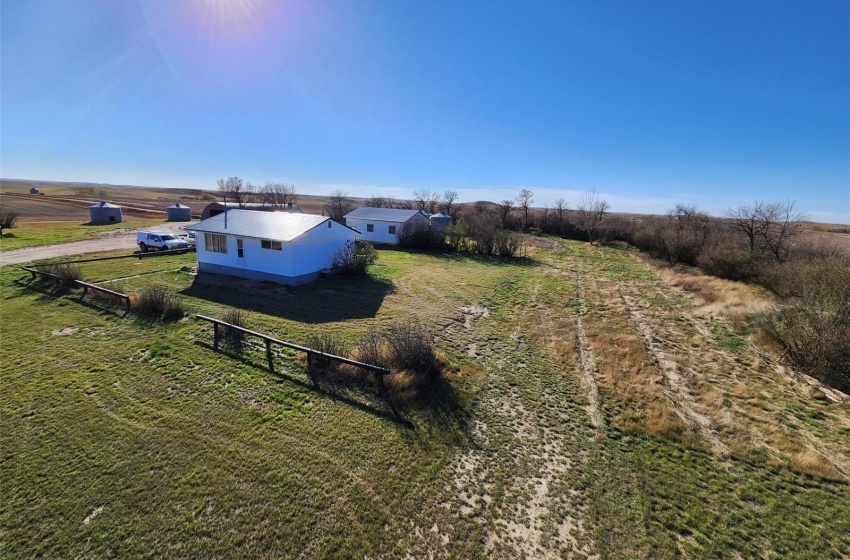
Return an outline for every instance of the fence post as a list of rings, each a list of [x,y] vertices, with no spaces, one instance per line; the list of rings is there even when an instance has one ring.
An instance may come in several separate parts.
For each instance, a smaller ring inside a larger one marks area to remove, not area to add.
[[[271,345],[271,341],[266,338],[266,353],[270,371],[273,373],[275,372],[273,360],[273,357]]]
[[[377,383],[380,391],[383,392],[384,390],[384,374],[383,374],[379,372],[375,372],[375,375],[377,379]]]
[[[219,349],[219,334],[218,323],[213,323],[214,327],[214,350],[218,351]]]

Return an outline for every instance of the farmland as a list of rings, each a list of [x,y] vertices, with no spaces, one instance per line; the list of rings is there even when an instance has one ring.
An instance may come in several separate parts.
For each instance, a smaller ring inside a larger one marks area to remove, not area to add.
[[[848,557],[850,546],[850,411],[839,395],[789,371],[751,340],[745,322],[725,320],[723,308],[686,296],[682,278],[663,277],[633,251],[538,237],[524,260],[383,250],[367,278],[332,278],[298,288],[196,277],[194,254],[82,264],[85,278],[128,293],[156,283],[166,283],[191,313],[186,320],[163,324],[140,321],[122,311],[30,283],[28,275],[5,266],[0,273],[2,383],[2,557],[311,557],[606,558]],[[261,348],[237,357],[213,352],[211,326],[191,318],[195,312],[217,317],[236,305],[248,311],[248,327],[300,344],[317,328],[350,341],[398,317],[415,317],[431,329],[448,364],[444,391],[425,404],[388,405],[372,387],[307,376],[303,358],[288,352],[277,355],[277,374],[268,371]]]

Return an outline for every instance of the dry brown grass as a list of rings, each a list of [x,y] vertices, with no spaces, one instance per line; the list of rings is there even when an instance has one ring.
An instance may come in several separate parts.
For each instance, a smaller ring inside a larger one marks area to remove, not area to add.
[[[603,303],[607,309],[606,315],[601,317],[590,314],[585,321],[589,345],[595,356],[600,378],[600,387],[606,398],[616,403],[611,423],[622,429],[633,431],[645,431],[654,435],[676,439],[688,437],[688,427],[671,406],[663,391],[664,376],[657,368],[644,343],[635,333],[623,301],[616,292],[616,283],[602,282],[597,285],[598,290],[587,290],[589,303]]]
[[[805,449],[791,455],[792,461],[796,468],[805,473],[837,481],[846,482],[847,479],[842,475],[828,459],[821,454],[811,449]]]
[[[720,316],[736,324],[740,324],[753,314],[769,309],[773,304],[773,299],[764,289],[743,283],[710,276],[694,269],[658,268],[656,271],[661,279],[671,286],[681,290],[690,296],[700,307],[700,314],[710,316]]]

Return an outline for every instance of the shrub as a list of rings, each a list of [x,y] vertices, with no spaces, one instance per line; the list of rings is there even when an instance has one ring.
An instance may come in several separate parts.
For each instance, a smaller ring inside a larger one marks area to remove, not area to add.
[[[419,379],[437,378],[440,374],[440,367],[433,344],[433,336],[419,321],[412,320],[400,320],[390,324],[383,332],[389,354],[387,361],[394,369],[409,372]]]
[[[175,320],[183,317],[185,312],[181,302],[173,295],[168,293],[167,288],[161,284],[144,288],[136,297],[134,301],[134,308],[139,315],[145,316],[151,318],[161,318],[165,320]]]
[[[794,293],[789,303],[759,317],[759,323],[765,332],[785,353],[791,362],[822,382],[844,391],[850,391],[850,264],[836,263],[811,264],[797,268],[794,281],[789,281]]]
[[[515,257],[523,253],[524,245],[524,239],[522,235],[518,233],[504,230],[499,230],[495,238],[494,245],[494,253],[501,257]]]
[[[356,360],[369,364],[381,367],[388,368],[391,366],[389,358],[389,354],[386,342],[382,332],[371,330],[360,340],[353,350],[352,357]]]
[[[43,271],[59,277],[48,280],[48,276],[41,279],[53,282],[57,288],[61,288],[66,289],[75,286],[77,281],[85,279],[79,266],[73,264],[63,263],[54,263],[41,268]]]
[[[244,349],[245,338],[245,333],[239,330],[228,327],[224,327],[221,341],[224,346],[237,354],[241,354]],[[240,309],[236,308],[232,308],[225,312],[222,317],[222,321],[241,328],[246,328],[247,320],[247,314]]]
[[[65,281],[71,283],[84,278],[80,267],[76,265],[67,263],[58,263],[49,265],[43,269],[47,272],[61,277]]]
[[[401,230],[397,235],[397,240],[398,246],[423,249],[431,248],[438,244],[429,226],[420,223],[414,224],[408,223],[403,226]]]
[[[452,251],[469,251],[468,236],[468,229],[465,222],[458,222],[449,226],[446,231],[446,239],[449,246]]]
[[[346,352],[345,344],[332,333],[324,331],[310,333],[307,338],[306,345],[312,349],[327,354],[339,356],[344,356]],[[314,356],[312,360],[312,369],[315,371],[323,370],[328,371],[336,371],[338,364],[336,361]]]
[[[14,227],[18,217],[18,213],[16,211],[5,208],[0,208],[0,229],[10,229]]]
[[[351,275],[366,275],[369,266],[375,263],[378,257],[377,252],[370,242],[358,241],[353,244],[348,243],[344,246],[334,255],[333,266],[341,271],[342,274]]]
[[[217,200],[218,196],[212,193],[204,193],[198,198],[203,201],[213,201]]]
[[[696,265],[707,273],[722,278],[739,281],[747,279],[752,277],[755,264],[751,255],[739,244],[733,235],[727,234],[715,234],[708,240],[699,253],[696,259]]]

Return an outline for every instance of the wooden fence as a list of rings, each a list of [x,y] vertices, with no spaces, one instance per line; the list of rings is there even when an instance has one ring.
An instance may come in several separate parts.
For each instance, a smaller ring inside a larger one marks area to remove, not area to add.
[[[100,292],[123,300],[128,308],[130,307],[130,296],[116,291],[105,288],[79,280],[69,280],[55,274],[29,267],[21,267],[21,269],[31,273],[33,280],[39,276],[51,278],[58,281],[70,283],[83,288],[83,298],[87,295],[89,290]]]
[[[74,264],[95,262],[120,259],[135,258],[139,259],[159,256],[174,255],[178,255],[196,251],[196,247],[191,246],[187,248],[162,251],[158,251],[144,252],[138,251],[128,255],[122,255],[106,257],[99,257],[93,258],[72,260],[57,262],[51,264]],[[48,266],[46,265],[35,265],[38,266]]]
[[[272,345],[274,344],[306,353],[307,357],[308,367],[312,367],[314,359],[318,358],[347,364],[376,374],[379,386],[383,387],[383,376],[390,373],[389,369],[326,353],[310,348],[279,340],[270,336],[203,315],[196,315],[197,319],[213,323],[214,329],[214,349],[218,350],[224,329],[232,329],[239,332],[262,339],[265,343],[269,369],[274,372]]]

